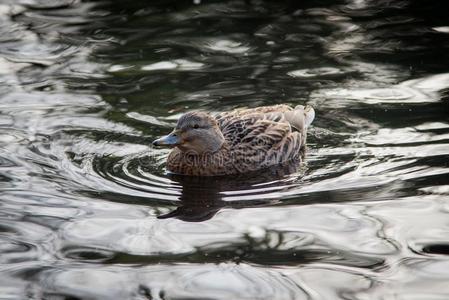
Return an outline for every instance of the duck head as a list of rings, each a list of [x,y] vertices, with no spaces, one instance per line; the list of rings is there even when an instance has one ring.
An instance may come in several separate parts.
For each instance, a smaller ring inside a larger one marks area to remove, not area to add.
[[[193,111],[185,114],[179,119],[175,128],[169,135],[160,138],[154,141],[152,145],[166,147],[176,147],[185,152],[189,152],[197,154],[202,154],[208,152],[212,153],[217,151],[221,148],[225,141],[225,140],[216,120],[211,116],[204,112]]]

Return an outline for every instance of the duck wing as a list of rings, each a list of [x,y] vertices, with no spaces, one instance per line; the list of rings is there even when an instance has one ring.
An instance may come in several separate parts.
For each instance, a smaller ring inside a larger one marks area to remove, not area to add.
[[[281,105],[267,106],[249,109],[245,108],[235,110],[217,115],[216,118],[223,133],[226,139],[232,141],[233,146],[240,141],[238,140],[248,132],[247,126],[254,123],[259,120],[268,120],[277,123],[287,123],[294,129],[300,133],[302,140],[302,145],[305,145],[306,136],[308,127],[312,122],[315,116],[314,109],[310,106],[305,106],[299,105],[294,108],[284,104]],[[225,132],[227,133],[228,137],[226,136]]]
[[[276,120],[272,120],[273,116],[261,113],[254,113],[243,116],[233,117],[227,118],[220,123],[223,135],[229,147],[230,151],[231,159],[235,168],[240,172],[245,172],[255,170],[288,161],[294,159],[299,159],[301,147],[303,146],[302,137],[299,132],[293,132],[290,124],[282,115],[276,116]]]

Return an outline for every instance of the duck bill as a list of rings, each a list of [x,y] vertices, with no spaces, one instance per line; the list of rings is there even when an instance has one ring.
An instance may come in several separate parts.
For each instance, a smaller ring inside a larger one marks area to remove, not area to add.
[[[164,136],[152,142],[154,146],[167,147],[174,147],[178,145],[179,145],[179,139],[178,135],[174,132],[171,133],[171,134]]]

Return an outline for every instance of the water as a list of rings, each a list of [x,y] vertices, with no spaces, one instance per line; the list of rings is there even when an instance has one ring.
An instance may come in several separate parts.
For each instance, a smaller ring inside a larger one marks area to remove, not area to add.
[[[449,298],[449,104],[449,6],[441,1],[237,1],[101,1],[2,0],[0,12],[0,299],[427,299]],[[180,114],[192,108],[217,112],[244,106],[252,107],[279,103],[312,104],[318,114],[309,134],[306,163],[230,178],[193,178],[165,174],[164,166],[168,151],[151,147],[151,140],[170,131]]]

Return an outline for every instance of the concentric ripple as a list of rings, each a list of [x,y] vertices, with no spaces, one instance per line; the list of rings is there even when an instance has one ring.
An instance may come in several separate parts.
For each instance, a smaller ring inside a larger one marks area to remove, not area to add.
[[[3,0],[0,5],[0,298],[10,299],[311,299],[449,299],[449,202],[449,120],[449,68],[448,1],[308,1],[219,1]],[[304,161],[243,175],[203,178],[169,174],[165,168],[168,151],[151,147],[151,141],[171,131],[182,112],[198,109],[214,112],[282,103],[314,106],[317,114],[307,137],[308,150]]]
[[[164,168],[167,152],[152,151],[121,157],[106,156],[93,158],[91,163],[92,167],[91,171],[102,178],[106,188],[109,184],[110,192],[117,192],[131,195],[138,191],[138,195],[157,200],[181,201],[183,205],[196,205],[229,206],[248,206],[269,203],[282,197],[282,193],[297,186],[298,182],[305,170],[305,166],[297,162],[255,173],[235,176],[207,177],[190,177],[167,173]],[[115,188],[112,184],[119,185],[119,189]]]

